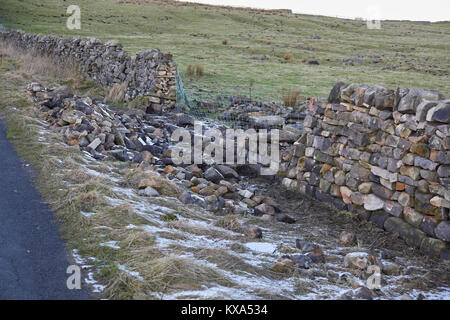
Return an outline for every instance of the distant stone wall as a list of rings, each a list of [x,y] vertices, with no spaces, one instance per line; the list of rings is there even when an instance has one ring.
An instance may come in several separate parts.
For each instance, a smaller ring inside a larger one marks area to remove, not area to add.
[[[377,226],[398,234],[412,246],[420,248],[430,255],[449,259],[450,229],[449,213],[450,201],[450,100],[445,100],[441,92],[419,89],[405,89],[389,90],[379,86],[370,86],[339,83],[334,86],[327,101],[312,103],[307,112],[301,137],[282,157],[284,161],[281,166],[280,174],[284,177],[283,183],[287,188],[304,193],[334,205],[338,209],[357,213],[362,217],[371,221]]]
[[[134,56],[130,56],[123,50],[122,46],[116,39],[103,43],[95,38],[83,39],[79,37],[66,38],[49,35],[29,34],[19,30],[0,32],[0,40],[10,44],[27,52],[44,55],[63,63],[75,62],[85,78],[90,79],[104,87],[110,87],[115,84],[126,83],[127,85],[125,100],[130,101],[138,97],[148,96],[149,106],[156,110],[174,107],[176,100],[176,65],[170,56],[163,55],[159,50],[151,49],[139,52]]]

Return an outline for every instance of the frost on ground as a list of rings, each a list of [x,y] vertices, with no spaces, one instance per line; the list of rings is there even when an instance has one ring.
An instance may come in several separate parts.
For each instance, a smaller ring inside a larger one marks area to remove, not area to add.
[[[276,274],[270,270],[281,255],[279,249],[288,247],[295,251],[295,239],[302,237],[303,225],[293,225],[290,230],[278,230],[263,225],[264,239],[259,242],[250,239],[246,239],[244,235],[215,226],[216,216],[198,207],[184,208],[182,213],[176,210],[184,205],[174,198],[162,197],[155,199],[155,203],[150,203],[148,198],[140,197],[132,189],[115,186],[112,189],[117,197],[106,197],[112,208],[127,203],[133,207],[133,212],[146,220],[149,224],[133,225],[127,224],[122,227],[124,233],[128,230],[142,230],[154,238],[154,245],[168,256],[174,255],[190,264],[213,269],[229,282],[228,286],[216,283],[213,280],[201,284],[201,290],[169,290],[162,292],[148,292],[149,296],[167,299],[253,299],[272,298],[295,299],[315,299],[320,298],[331,299],[339,297],[346,292],[353,289],[349,284],[350,280],[339,283],[330,280],[325,270],[308,269],[306,274],[295,274],[288,276]],[[386,282],[384,290],[387,294],[383,298],[397,298],[406,293],[414,299],[421,295],[426,298],[439,299],[450,299],[450,291],[448,287],[438,287],[431,291],[416,290],[403,290],[402,282],[412,280],[413,276],[383,276]],[[326,253],[331,260],[328,264],[328,270],[336,270],[340,277],[345,276],[354,277],[343,269],[342,261],[348,248],[336,248]],[[136,266],[117,264],[120,271],[127,273],[139,281],[146,282],[145,278],[141,275]],[[96,283],[93,277],[93,272],[89,272],[85,283],[92,285],[94,291],[101,292],[104,287]],[[115,249],[121,249],[117,241],[112,240],[97,244]],[[178,220],[165,222],[160,219],[168,213],[175,214]],[[79,212],[88,219],[96,213]],[[95,161],[92,161],[89,175],[94,171]],[[405,267],[410,266],[409,260],[401,261]],[[364,287],[364,281],[357,281],[355,276],[354,280]],[[252,216],[243,219],[254,219]]]
[[[358,230],[357,223],[338,217],[333,218],[329,209],[310,199],[288,197],[283,190],[272,191],[270,183],[258,180],[242,180],[242,188],[264,194],[269,192],[283,205],[283,211],[287,211],[297,219],[297,223],[289,224],[264,220],[255,216],[243,214],[239,216],[240,225],[257,225],[263,232],[262,239],[249,238],[240,230],[230,230],[216,223],[222,217],[194,204],[184,205],[178,198],[168,195],[149,197],[139,195],[137,189],[127,182],[129,170],[139,170],[122,163],[97,161],[87,153],[81,151],[76,160],[65,166],[58,154],[54,154],[55,163],[62,163],[55,174],[61,177],[69,192],[84,188],[85,192],[104,192],[95,196],[94,200],[100,202],[77,211],[91,236],[85,239],[84,250],[73,249],[72,256],[85,273],[84,282],[96,293],[109,292],[109,297],[118,297],[112,290],[133,290],[132,298],[175,299],[335,299],[349,296],[365,298],[359,295],[362,287],[367,286],[367,273],[344,266],[344,257],[350,252],[367,252],[387,267],[381,275],[381,288],[373,291],[373,299],[402,299],[406,297],[414,299],[450,299],[448,266],[440,262],[428,261],[405,246],[386,247],[385,243],[377,238],[373,243],[365,241],[364,235],[354,246],[344,247],[339,245],[339,232],[348,229]],[[311,263],[304,268],[294,267],[281,272],[274,268],[282,256],[303,253],[296,245],[297,238],[313,242],[322,249],[325,263]],[[55,133],[41,125],[39,141],[44,144]],[[154,167],[142,169],[147,173],[166,179]],[[108,272],[114,272],[117,282],[103,276]],[[355,232],[364,234],[365,229]],[[60,142],[62,148],[69,148]],[[90,254],[83,256],[82,251]]]

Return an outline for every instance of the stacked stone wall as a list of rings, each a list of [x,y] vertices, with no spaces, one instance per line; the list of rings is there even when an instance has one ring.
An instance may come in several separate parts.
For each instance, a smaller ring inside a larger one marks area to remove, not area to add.
[[[301,137],[283,157],[280,173],[284,178],[283,183],[287,188],[304,193],[334,205],[338,209],[357,213],[377,226],[398,234],[411,245],[421,249],[433,256],[449,256],[450,226],[449,216],[450,200],[450,104],[439,91],[419,89],[405,89],[389,90],[379,86],[368,87],[364,85],[339,83],[334,86],[327,101],[312,103],[308,109]]]
[[[65,38],[51,35],[29,34],[19,30],[0,32],[0,40],[28,53],[44,55],[64,64],[75,63],[85,78],[92,80],[101,86],[108,88],[118,84],[126,83],[125,101],[130,101],[138,97],[147,97],[149,106],[154,110],[161,110],[175,107],[176,101],[176,65],[169,55],[165,55],[155,48],[139,52],[134,56],[129,56],[117,40],[111,40],[105,43],[95,38],[84,39],[77,37]]]

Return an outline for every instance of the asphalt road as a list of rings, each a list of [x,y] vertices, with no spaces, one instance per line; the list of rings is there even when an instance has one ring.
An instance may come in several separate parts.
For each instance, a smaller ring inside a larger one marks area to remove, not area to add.
[[[58,226],[54,221],[53,213],[49,209],[31,182],[30,170],[25,167],[13,148],[12,144],[7,140],[4,125],[0,121],[0,299],[90,299],[87,290],[69,290],[66,284],[67,278],[71,275],[66,273],[67,268],[70,264],[64,244],[58,231]]]

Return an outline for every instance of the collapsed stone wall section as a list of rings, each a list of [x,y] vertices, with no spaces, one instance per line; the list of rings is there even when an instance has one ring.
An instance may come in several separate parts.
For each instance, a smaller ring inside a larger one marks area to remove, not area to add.
[[[285,186],[289,189],[303,193],[332,204],[338,209],[357,213],[377,226],[397,234],[412,246],[419,248],[430,255],[450,259],[450,222],[449,218],[450,198],[450,104],[439,91],[419,89],[405,89],[389,90],[380,86],[338,83],[333,87],[327,101],[311,104],[307,112],[301,137],[284,155],[280,171]]]
[[[96,38],[83,39],[79,36],[68,38],[50,35],[30,34],[18,30],[0,32],[0,40],[26,52],[47,56],[60,63],[75,63],[85,78],[92,80],[99,85],[107,88],[117,84],[126,83],[125,101],[130,101],[139,97],[145,97],[145,101],[150,109],[157,112],[175,107],[176,102],[176,80],[177,68],[170,55],[165,55],[155,48],[139,52],[134,56],[129,56],[117,40],[111,40],[104,43]]]
[[[280,175],[284,177],[283,183],[288,189],[300,192],[332,204],[338,209],[354,212],[381,228],[397,233],[411,245],[421,249],[430,255],[450,260],[450,103],[439,91],[419,89],[403,89],[391,90],[378,86],[338,83],[333,87],[327,101],[317,101],[309,105],[300,138],[282,156]],[[25,51],[48,56],[62,63],[75,62],[84,76],[105,87],[121,83],[127,83],[125,100],[130,101],[139,97],[145,97],[152,112],[173,108],[176,102],[176,64],[167,56],[156,50],[147,50],[130,57],[115,39],[104,43],[94,37],[84,40],[80,37],[66,38],[25,33],[21,31],[0,32],[1,40]]]

